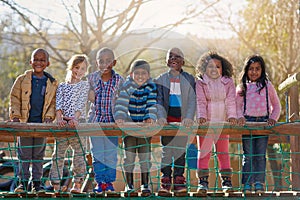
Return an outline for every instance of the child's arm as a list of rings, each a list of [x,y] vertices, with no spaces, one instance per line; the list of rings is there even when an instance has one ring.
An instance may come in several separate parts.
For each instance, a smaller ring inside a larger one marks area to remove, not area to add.
[[[198,123],[202,124],[206,123],[207,119],[207,101],[204,90],[204,86],[199,79],[196,83],[196,91],[197,109],[197,115],[196,113]]]
[[[157,121],[160,126],[167,124],[167,120],[166,118],[167,114],[165,109],[164,106],[164,95],[163,93],[164,87],[161,80],[164,77],[159,77],[159,78],[154,81],[156,81],[157,91],[157,106],[158,104],[157,111],[157,115],[158,121]]]
[[[56,93],[58,85],[58,82],[56,80],[52,82],[48,81],[50,80],[48,78],[46,90],[45,100],[47,99],[51,99],[51,101],[48,107],[46,112],[45,113],[44,122],[46,123],[50,123],[55,119],[56,113]]]
[[[130,96],[125,89],[122,89],[119,94],[115,102],[114,114],[114,118],[116,122],[117,121],[121,122],[121,120],[126,121],[124,120],[128,118],[128,112],[129,100]]]
[[[146,109],[144,118],[144,122],[149,123],[153,123],[157,118],[157,106],[156,108],[157,100],[157,88],[155,84],[153,83],[149,83],[146,89],[149,89],[149,93],[147,97],[146,105]]]
[[[56,121],[58,126],[63,127],[67,124],[67,120],[66,122],[63,118],[63,115],[61,110],[57,110],[56,113]]]
[[[76,111],[74,117],[69,120],[68,123],[71,128],[76,128],[74,127],[78,126],[78,122],[79,124],[78,119],[80,118],[81,112],[80,111]]]
[[[190,76],[189,79],[187,78],[188,81],[190,85],[189,85],[190,87],[188,89],[188,100],[186,114],[185,119],[182,120],[182,125],[185,126],[192,126],[194,122],[195,112],[197,107],[196,104],[196,88],[195,78],[192,76]]]
[[[226,108],[225,108],[227,112],[227,121],[232,125],[236,125],[237,121],[236,102],[236,93],[235,86],[233,80],[234,79],[229,79],[231,80],[227,83],[228,85],[228,89],[226,95],[225,104]]]
[[[237,85],[236,92],[236,104],[237,120],[238,118],[237,124],[240,126],[244,126],[246,121],[243,114],[243,108],[244,104],[243,100],[243,96],[240,96],[241,90],[242,89],[238,86]]]
[[[269,97],[271,104],[272,105],[270,105],[272,109],[270,113],[272,113],[271,114],[268,120],[268,124],[271,126],[275,125],[277,121],[279,118],[281,110],[281,106],[279,98],[275,89],[273,85],[272,85],[270,81],[268,85],[268,91]]]
[[[9,111],[10,119],[14,122],[20,122],[21,114],[21,91],[22,93],[21,84],[21,79],[22,78],[18,77],[15,82],[13,86],[12,87],[10,94],[10,106]]]
[[[95,94],[94,90],[91,90],[91,88],[88,92],[88,100],[93,103],[95,102]]]

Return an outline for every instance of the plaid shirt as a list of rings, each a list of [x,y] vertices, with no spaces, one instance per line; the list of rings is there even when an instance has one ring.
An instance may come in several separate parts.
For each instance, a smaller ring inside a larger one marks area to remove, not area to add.
[[[107,123],[114,122],[113,113],[113,108],[116,95],[119,89],[119,85],[120,87],[124,81],[123,77],[118,74],[113,70],[112,71],[112,78],[108,81],[106,82],[102,81],[99,71],[97,71],[88,75],[88,81],[90,84],[91,89],[95,92],[95,102],[93,106],[92,105],[91,110],[89,118],[89,122],[93,123],[96,122],[103,122]]]

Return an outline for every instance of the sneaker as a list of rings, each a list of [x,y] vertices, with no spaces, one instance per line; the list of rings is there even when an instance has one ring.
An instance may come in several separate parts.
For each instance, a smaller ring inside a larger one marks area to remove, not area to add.
[[[110,193],[114,193],[115,191],[115,190],[112,183],[106,183],[106,187],[105,191],[106,191]]]
[[[145,185],[141,185],[141,192],[144,193],[151,193],[151,190],[148,184],[143,184]]]
[[[59,192],[61,188],[60,189],[60,184],[58,183],[52,183],[52,185],[54,192]]]
[[[14,192],[17,193],[23,193],[27,192],[27,191],[24,186],[23,184],[20,184],[15,188]]]
[[[163,192],[170,193],[171,187],[172,182],[171,184],[171,178],[169,177],[163,177],[161,180],[161,189],[160,187],[159,192]]]
[[[46,192],[43,186],[42,185],[41,181],[33,181],[33,186],[31,190],[32,193],[45,193]]]
[[[81,192],[81,183],[74,183],[72,189],[71,188],[70,193],[76,194],[80,194]]]
[[[102,194],[106,189],[106,184],[104,183],[98,183],[96,187],[95,187],[93,191],[96,193]]]
[[[223,192],[233,192],[234,190],[233,191],[232,185],[231,178],[225,179],[223,176],[222,188]]]
[[[36,193],[41,194],[42,193],[46,193],[46,190],[42,187],[33,187],[32,189],[32,193]]]
[[[202,176],[204,177],[200,177],[199,180],[198,188],[197,189],[197,193],[199,193],[206,194],[208,190],[208,176]]]
[[[133,185],[130,185],[126,184],[124,191],[124,192],[129,193],[133,192],[134,190],[134,189]]]
[[[208,190],[208,182],[203,182],[198,184],[197,193],[201,193],[206,194]]]
[[[254,185],[254,188],[255,192],[260,192],[264,191],[264,187],[262,183],[258,182],[257,181]]]
[[[180,193],[188,191],[187,190],[185,183],[186,181],[185,182],[185,177],[181,176],[176,176],[174,179],[174,192]]]
[[[247,183],[245,184],[244,185],[244,189],[243,189],[245,193],[251,193],[252,191],[252,185],[248,183]]]

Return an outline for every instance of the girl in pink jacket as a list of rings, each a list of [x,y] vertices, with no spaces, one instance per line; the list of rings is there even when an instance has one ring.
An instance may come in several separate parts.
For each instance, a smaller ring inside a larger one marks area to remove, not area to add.
[[[202,125],[210,121],[223,123],[227,120],[231,125],[235,125],[237,121],[235,95],[235,87],[233,79],[231,78],[233,74],[233,68],[230,62],[216,52],[209,51],[201,56],[196,69],[199,79],[196,83],[197,105],[197,119],[199,124]],[[209,166],[209,162],[211,155],[212,146],[215,144],[218,159],[223,191],[227,191],[232,190],[232,184],[231,180],[232,172],[229,153],[229,135],[221,135],[221,130],[219,129],[211,132],[210,131],[204,136],[197,136],[198,152],[198,176],[199,180],[198,191],[200,193],[206,193],[208,189]]]
[[[252,55],[246,58],[241,76],[240,84],[237,88],[236,94],[238,124],[243,126],[247,120],[247,122],[266,122],[270,126],[275,125],[280,115],[281,107],[279,98],[273,85],[268,79],[266,72],[266,66],[263,58],[259,55]],[[266,151],[268,143],[268,135],[242,135],[243,155],[242,178],[243,187],[244,192],[252,192],[252,188],[256,192],[260,192],[264,190],[266,163]]]

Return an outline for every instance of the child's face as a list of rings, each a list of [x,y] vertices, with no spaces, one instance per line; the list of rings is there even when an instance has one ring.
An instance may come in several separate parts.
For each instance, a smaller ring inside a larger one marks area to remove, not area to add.
[[[222,64],[220,60],[214,59],[210,59],[207,65],[206,69],[205,74],[212,79],[216,79],[220,77],[221,75],[222,77]]]
[[[147,70],[140,68],[136,69],[130,74],[130,75],[133,80],[140,86],[144,84],[150,77],[150,76]]]
[[[115,65],[116,64],[116,60],[114,60],[114,56],[109,52],[104,52],[100,54],[100,55],[97,59],[97,64],[102,75],[109,74],[111,73],[112,69]]]
[[[30,65],[31,65],[34,71],[34,72],[36,75],[43,74],[43,72],[48,65],[49,67],[50,62],[49,62],[47,57],[45,53],[46,52],[41,51],[37,51],[33,56],[30,61]]]
[[[73,67],[71,71],[72,71],[72,79],[80,80],[85,74],[87,70],[87,66],[85,62],[82,62]]]
[[[180,72],[182,68],[182,67],[184,64],[184,60],[182,52],[179,49],[175,48],[173,49],[171,49],[167,56],[167,64],[171,69],[172,70]]]
[[[255,82],[256,81],[261,77],[262,71],[261,64],[258,62],[253,62],[255,63],[251,63],[248,70],[247,74],[248,78],[251,82]]]

